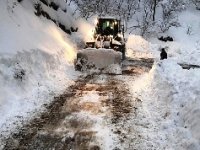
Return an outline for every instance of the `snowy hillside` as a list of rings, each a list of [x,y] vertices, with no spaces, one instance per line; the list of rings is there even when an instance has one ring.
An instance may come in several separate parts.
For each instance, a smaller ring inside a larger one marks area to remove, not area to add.
[[[139,36],[131,35],[128,39],[127,47],[128,49],[128,56],[134,58],[137,56],[133,55],[137,52],[145,52],[150,51],[155,59],[155,62],[153,68],[149,74],[143,75],[140,79],[133,83],[129,83],[133,93],[139,96],[139,98],[143,101],[143,105],[139,109],[139,119],[132,122],[139,124],[137,129],[141,134],[143,145],[135,143],[138,149],[146,149],[151,146],[157,149],[173,149],[196,150],[200,149],[199,141],[200,141],[199,129],[200,123],[199,119],[200,111],[200,106],[199,101],[200,93],[199,89],[200,81],[199,77],[200,73],[199,68],[184,69],[178,64],[200,65],[199,58],[200,51],[199,47],[200,37],[199,33],[200,29],[200,22],[199,18],[200,12],[192,6],[186,10],[178,14],[178,19],[181,26],[179,27],[172,27],[167,32],[158,34],[157,36],[148,38],[148,41]],[[168,54],[168,60],[160,60],[160,49],[165,47]],[[169,36],[173,37],[174,41],[165,42],[158,40],[158,37],[163,36]],[[142,57],[150,57],[145,55]]]
[[[42,16],[38,17],[35,14],[34,1],[30,0],[25,0],[19,3],[17,0],[1,0],[0,3],[0,75],[0,128],[2,135],[7,134],[18,125],[20,128],[22,120],[29,120],[31,116],[44,109],[44,104],[49,103],[53,98],[64,90],[70,85],[73,84],[73,81],[76,77],[73,67],[73,63],[76,53],[76,46],[73,42],[74,40],[73,36],[65,33],[52,21]],[[66,15],[56,19],[62,21],[64,17],[68,24],[66,26],[74,25],[75,23],[70,13],[65,13],[59,9],[55,14],[54,10],[46,7],[47,11],[52,11],[53,14],[59,17],[58,15]]]

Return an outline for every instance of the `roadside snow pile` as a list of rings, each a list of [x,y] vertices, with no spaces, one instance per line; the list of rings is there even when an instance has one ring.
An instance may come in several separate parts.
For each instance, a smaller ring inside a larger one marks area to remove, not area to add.
[[[148,42],[138,40],[133,37],[128,41],[127,45],[131,45],[133,48],[128,50],[128,56],[133,58],[138,56],[133,53],[137,54],[134,50],[143,49],[144,54],[137,57],[146,57],[146,51],[151,51],[155,59],[155,63],[150,73],[143,76],[136,81],[129,81],[128,83],[132,90],[132,94],[142,100],[141,105],[137,112],[137,117],[133,120],[133,124],[135,124],[135,130],[139,134],[134,144],[136,149],[165,149],[200,150],[200,136],[199,132],[200,128],[200,101],[199,103],[200,92],[199,88],[200,82],[199,76],[200,72],[199,68],[195,69],[185,70],[177,63],[183,63],[196,65],[200,65],[199,56],[200,58],[200,45],[199,26],[200,22],[199,19],[200,12],[194,9],[181,12],[179,15],[179,21],[181,26],[176,28],[172,28],[165,34],[173,37],[174,41],[172,42],[166,42],[158,41],[158,39],[153,38]],[[166,48],[168,55],[168,59],[163,61],[159,61],[160,57],[160,48]],[[134,41],[140,45],[134,46]]]
[[[127,57],[136,58],[147,57],[152,58],[153,56],[152,52],[151,51],[151,43],[150,43],[142,37],[138,35],[130,35],[128,38],[128,40],[126,44],[126,50],[127,48],[126,55]]]
[[[199,117],[200,113],[200,105],[198,101],[200,94],[199,86],[200,84],[200,80],[198,77],[200,73],[199,69],[187,70],[183,70],[176,62],[171,59],[167,60],[161,61],[155,63],[150,73],[143,76],[136,81],[128,82],[132,90],[132,94],[139,98],[141,101],[141,106],[139,106],[137,113],[137,117],[132,121],[135,125],[135,130],[138,132],[139,136],[135,143],[135,149],[169,149],[196,150],[200,149],[200,143],[199,145],[200,137],[199,131],[200,123]]]
[[[195,69],[185,70],[183,69],[175,62],[168,60],[163,63],[162,68],[164,69],[163,72],[169,84],[173,85],[174,90],[173,99],[174,114],[180,115],[181,121],[181,125],[188,130],[191,131],[192,135],[193,138],[197,139],[198,143],[200,140],[200,133],[198,132],[200,128],[200,117],[199,119],[200,113],[200,104],[199,100],[200,94],[200,89],[199,87],[200,83],[199,74],[200,76],[200,71],[199,69]],[[198,149],[200,149],[200,145],[198,145]]]
[[[174,41],[163,42],[155,38],[151,38],[149,43],[138,36],[131,36],[127,42],[128,56],[133,58],[138,57],[146,57],[146,51],[150,51],[155,59],[155,63],[150,73],[142,76],[136,81],[129,81],[127,82],[132,90],[132,94],[141,100],[141,106],[137,110],[137,117],[133,119],[134,129],[138,135],[136,133],[136,141],[134,141],[135,149],[163,149],[200,150],[200,118],[199,120],[200,112],[200,104],[199,100],[200,94],[200,81],[199,77],[200,73],[200,69],[195,69],[185,70],[177,63],[183,63],[196,65],[200,65],[200,43],[199,28],[200,22],[199,18],[200,12],[194,9],[189,9],[178,14],[179,22],[181,26],[176,28],[174,27],[170,28],[168,32],[160,36],[173,36]],[[160,62],[160,49],[165,47],[168,54],[168,59]],[[139,56],[136,51],[142,52]]]
[[[126,47],[127,49],[131,49],[136,51],[140,51],[144,52],[149,50],[149,42],[147,41],[142,37],[138,35],[130,35],[128,38],[128,40],[126,44]]]
[[[23,1],[20,3],[14,0],[6,1],[0,1],[0,27],[0,87],[0,129],[1,135],[0,140],[18,127],[22,126],[22,122],[29,120],[40,111],[44,110],[44,104],[50,103],[53,99],[53,97],[63,92],[68,86],[72,84],[76,77],[73,66],[73,61],[76,54],[75,47],[71,41],[70,43],[70,37],[60,30],[53,22],[42,17],[38,18],[34,13],[34,7],[31,0]]]

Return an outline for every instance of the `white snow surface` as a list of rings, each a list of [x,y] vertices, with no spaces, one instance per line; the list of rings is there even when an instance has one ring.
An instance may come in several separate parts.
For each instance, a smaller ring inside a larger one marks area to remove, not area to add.
[[[173,42],[164,42],[160,41],[155,38],[148,39],[148,42],[140,37],[133,35],[130,36],[128,40],[128,56],[133,58],[140,57],[149,57],[146,53],[151,53],[155,60],[154,66],[150,72],[140,77],[137,81],[130,80],[126,83],[130,86],[133,95],[141,99],[142,104],[138,109],[138,113],[136,118],[132,120],[132,123],[136,125],[136,130],[142,139],[138,139],[135,144],[135,149],[168,149],[173,150],[177,149],[186,150],[200,150],[200,136],[199,132],[200,126],[200,121],[199,117],[200,113],[200,104],[199,102],[200,92],[199,88],[200,84],[200,72],[199,68],[186,70],[181,67],[178,63],[184,63],[189,64],[200,65],[199,56],[200,52],[199,45],[200,38],[199,31],[199,26],[200,22],[199,19],[200,12],[194,9],[189,10],[184,11],[179,14],[179,19],[181,26],[177,28],[171,28],[166,34],[160,34],[165,36],[169,35],[172,36],[174,40]],[[168,54],[168,60],[160,60],[160,48],[165,47]]]
[[[22,125],[23,121],[29,120],[38,113],[45,110],[44,104],[48,104],[52,101],[54,97],[62,93],[69,85],[73,84],[75,79],[77,78],[77,74],[74,70],[73,63],[76,53],[76,48],[69,36],[62,31],[52,22],[42,17],[39,18],[34,15],[34,10],[32,0],[23,1],[19,4],[16,0],[1,0],[0,4],[0,76],[0,128],[1,138],[8,135]]]
[[[150,39],[150,42],[136,35],[131,35],[128,40],[127,46],[128,50],[128,57],[154,57],[155,61],[152,70],[148,73],[141,76],[136,80],[124,78],[130,89],[133,96],[141,99],[141,105],[137,110],[137,117],[130,121],[134,126],[135,132],[140,135],[138,139],[134,141],[135,149],[164,149],[173,150],[177,149],[186,150],[200,150],[200,134],[199,130],[200,126],[200,104],[199,100],[200,94],[200,77],[200,69],[183,70],[177,63],[184,63],[200,65],[200,50],[199,19],[200,11],[188,10],[179,14],[180,28],[171,28],[167,34],[174,38],[175,42],[161,42],[154,38]],[[49,103],[55,96],[64,91],[68,86],[72,84],[77,75],[73,70],[72,62],[76,53],[73,43],[76,39],[70,40],[70,37],[65,34],[53,23],[42,17],[38,18],[34,14],[31,0],[23,1],[22,5],[18,4],[15,0],[0,0],[0,86],[0,131],[3,136],[7,135],[22,124],[19,120],[28,120],[39,112],[44,110],[44,104]],[[160,48],[168,46],[168,60],[159,60]],[[98,101],[98,97],[95,92],[90,95],[86,95],[83,100],[90,98],[94,101]],[[90,29],[89,35],[92,35],[92,30],[89,26],[87,31],[84,27],[80,30],[83,34]],[[99,136],[102,137],[106,133],[107,129]]]
[[[136,149],[169,149],[196,150],[200,149],[199,140],[199,126],[200,122],[198,117],[199,113],[200,106],[198,100],[199,94],[199,88],[198,88],[200,80],[193,77],[199,75],[199,70],[184,70],[173,60],[169,59],[155,63],[152,70],[149,73],[142,76],[136,81],[129,81],[128,83],[131,89],[133,95],[137,96],[142,101],[142,105],[138,109],[137,116],[132,123],[136,124],[136,129],[141,138],[139,144],[135,142]]]
[[[181,26],[179,27],[174,27],[170,28],[168,32],[164,34],[160,34],[160,36],[162,35],[166,36],[168,35],[172,37],[173,37],[174,41],[172,42],[164,42],[160,41],[156,38],[153,38],[149,39],[154,50],[155,50],[154,53],[158,58],[160,53],[159,48],[163,47],[167,47],[167,50],[168,56],[180,63],[188,63],[193,64],[200,65],[200,58],[199,60],[200,54],[200,38],[199,34],[200,26],[200,22],[199,18],[200,12],[194,8],[188,8],[188,9],[184,11],[179,13],[178,16],[179,22]],[[157,50],[154,48],[157,47]]]

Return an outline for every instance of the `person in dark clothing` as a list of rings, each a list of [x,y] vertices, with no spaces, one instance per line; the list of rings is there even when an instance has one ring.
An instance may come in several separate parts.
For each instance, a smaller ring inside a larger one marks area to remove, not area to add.
[[[106,35],[113,35],[113,31],[115,31],[110,27],[109,26],[105,28],[104,33]]]
[[[163,47],[161,50],[160,56],[160,60],[167,59],[167,53]]]

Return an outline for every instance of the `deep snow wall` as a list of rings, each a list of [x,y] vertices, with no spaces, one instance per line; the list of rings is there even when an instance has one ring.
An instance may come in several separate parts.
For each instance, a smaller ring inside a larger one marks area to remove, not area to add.
[[[132,82],[128,82],[131,89],[132,94],[136,95],[141,101],[141,105],[137,109],[137,116],[132,122],[135,126],[136,133],[140,135],[137,139],[134,144],[136,149],[169,149],[196,150],[200,149],[199,140],[199,112],[200,106],[198,101],[199,93],[199,79],[193,77],[198,76],[199,72],[197,69],[191,70],[183,70],[175,61],[171,60],[165,60],[163,61],[156,61],[151,71],[147,74],[140,76],[136,81]]]
[[[63,32],[55,23],[50,20],[48,20],[42,16],[38,17],[35,14],[34,4],[32,0],[25,0],[20,3],[16,0],[1,0],[0,3],[0,88],[0,129],[1,135],[0,140],[1,146],[3,146],[2,139],[7,136],[29,120],[40,112],[45,110],[44,104],[47,104],[51,102],[55,96],[61,93],[69,86],[74,83],[78,73],[74,72],[73,61],[76,55],[76,46],[73,41],[77,41],[75,35],[69,35]],[[65,16],[69,24],[74,24],[71,14],[69,13]]]
[[[167,149],[200,150],[200,136],[199,132],[200,122],[199,118],[200,114],[200,108],[199,97],[200,93],[199,88],[200,82],[199,78],[200,72],[199,68],[192,68],[188,70],[181,67],[180,63],[193,64],[199,65],[198,59],[199,57],[199,50],[195,43],[198,42],[199,35],[195,33],[187,36],[185,23],[186,24],[194,23],[191,21],[198,16],[197,12],[194,18],[194,13],[191,12],[186,14],[192,18],[186,18],[190,21],[185,22],[184,26],[178,28],[173,32],[174,42],[161,42],[152,38],[150,43],[140,36],[133,35],[129,36],[127,47],[127,56],[134,59],[142,57],[146,58],[153,57],[155,62],[150,73],[143,75],[137,80],[133,82],[128,82],[133,95],[136,95],[142,101],[142,105],[138,107],[137,117],[133,122],[135,125],[135,129],[139,132],[140,136],[135,142],[136,149],[159,149]],[[168,46],[166,50],[168,53],[168,60],[160,60],[160,48]],[[197,26],[192,29],[197,30]],[[180,33],[175,36],[176,32]],[[190,49],[186,48],[191,45]],[[198,24],[198,21],[193,24]],[[186,39],[191,38],[190,41]]]

